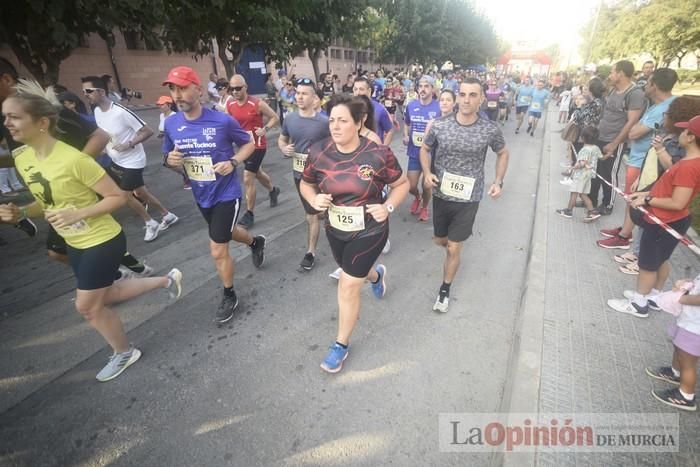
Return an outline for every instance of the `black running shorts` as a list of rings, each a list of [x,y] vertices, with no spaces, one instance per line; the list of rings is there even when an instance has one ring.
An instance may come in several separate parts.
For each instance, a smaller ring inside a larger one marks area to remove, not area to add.
[[[368,274],[374,265],[382,251],[388,239],[388,228],[381,233],[367,237],[356,238],[348,241],[338,239],[331,231],[331,229],[326,230],[327,238],[333,255],[336,262],[343,270],[347,274],[353,277],[360,278],[365,278]]]
[[[301,180],[296,178],[294,179],[296,188],[300,199],[303,205],[305,212],[310,215],[320,214],[320,211],[315,210],[306,200],[302,195],[300,191],[300,184]]]
[[[266,153],[265,147],[260,149],[255,149],[250,157],[244,161],[245,170],[253,173],[257,173],[262,163]]]
[[[459,202],[447,201],[434,196],[433,199],[433,219],[434,233],[435,237],[443,238],[446,237],[451,241],[456,242],[462,242],[468,239],[472,235],[472,231],[475,218],[479,206],[479,202]]]
[[[108,167],[107,172],[119,187],[124,191],[132,191],[143,186],[144,186],[143,173],[144,168],[137,169],[125,168],[113,163]]]
[[[65,239],[57,233],[50,223],[48,225],[48,232],[47,236],[46,245],[47,250],[49,250],[61,255],[67,255],[67,245]]]
[[[200,211],[208,224],[209,230],[209,236],[212,241],[216,243],[228,243],[232,238],[232,233],[236,223],[240,210],[240,198],[235,200],[218,202],[214,206],[207,208],[202,207],[198,205]]]
[[[126,250],[126,238],[122,230],[115,237],[99,245],[84,249],[76,249],[67,244],[68,259],[77,280],[77,290],[95,290],[111,286],[114,281],[118,269]]]

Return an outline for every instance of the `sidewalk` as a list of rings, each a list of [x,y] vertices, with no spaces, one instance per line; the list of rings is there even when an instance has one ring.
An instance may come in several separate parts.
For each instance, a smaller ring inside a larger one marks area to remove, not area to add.
[[[646,321],[613,311],[605,305],[609,298],[622,298],[622,290],[635,288],[636,276],[627,276],[619,272],[612,256],[623,250],[606,250],[595,246],[599,229],[619,226],[623,217],[624,200],[617,198],[613,213],[590,224],[583,223],[584,209],[575,209],[574,219],[565,219],[555,213],[555,209],[564,207],[568,199],[568,188],[559,184],[561,168],[559,164],[565,157],[565,142],[560,139],[556,108],[550,107],[537,195],[536,221],[525,296],[521,315],[520,350],[516,352],[510,412],[584,413],[680,413],[680,454],[659,453],[560,454],[544,453],[504,456],[508,465],[675,465],[693,465],[697,458],[700,423],[697,413],[677,411],[656,401],[650,393],[653,388],[664,388],[663,384],[646,376],[644,367],[669,364],[672,353],[672,345],[666,334],[666,326],[674,319],[670,314],[654,311]],[[696,276],[700,269],[700,260],[686,247],[679,245],[671,258],[672,271],[667,287],[679,278]]]

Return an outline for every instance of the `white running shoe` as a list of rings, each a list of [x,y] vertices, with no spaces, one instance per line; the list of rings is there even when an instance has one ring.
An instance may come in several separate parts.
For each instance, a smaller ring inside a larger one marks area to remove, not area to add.
[[[161,231],[166,230],[172,225],[178,222],[180,218],[171,212],[168,212],[162,219],[160,224],[159,225],[159,230]]]
[[[173,268],[166,276],[171,280],[168,286],[168,290],[171,298],[177,299],[181,297],[182,287],[181,285],[183,276],[181,271],[177,268]]]
[[[447,296],[443,296],[439,293],[435,303],[433,307],[433,311],[442,312],[440,313],[445,313],[448,311],[449,301],[449,297]]]
[[[130,271],[132,277],[139,278],[143,278],[152,276],[154,269],[144,263],[142,263],[144,267],[143,271],[139,273],[134,271]]]
[[[140,359],[141,355],[141,350],[132,347],[130,350],[120,353],[113,353],[105,367],[96,375],[96,379],[101,382],[105,382],[113,379],[120,375],[125,369]]]
[[[146,233],[145,234],[144,241],[149,242],[155,240],[157,237],[161,225],[154,221],[150,222],[152,223],[147,223],[145,226]]]
[[[330,276],[329,277],[338,281],[342,272],[342,268],[338,268],[328,275]]]
[[[382,254],[387,254],[390,250],[391,245],[389,239],[387,239],[387,241],[382,251]]]

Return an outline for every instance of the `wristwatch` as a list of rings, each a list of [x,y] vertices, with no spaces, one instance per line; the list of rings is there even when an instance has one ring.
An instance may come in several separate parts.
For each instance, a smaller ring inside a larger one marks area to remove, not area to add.
[[[385,205],[387,210],[389,213],[393,213],[395,208],[394,208],[393,204],[387,203]]]
[[[231,162],[233,167],[235,168],[239,165],[239,161],[234,158],[231,158],[230,161]]]
[[[650,203],[654,196],[648,195],[644,198],[644,205],[648,207],[650,206]]]

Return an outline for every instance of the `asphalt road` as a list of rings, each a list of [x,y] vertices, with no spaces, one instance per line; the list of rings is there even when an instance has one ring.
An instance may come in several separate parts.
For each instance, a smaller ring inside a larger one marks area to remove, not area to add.
[[[432,243],[432,223],[420,223],[408,211],[407,201],[391,217],[391,251],[379,259],[387,266],[388,293],[382,301],[374,298],[368,286],[363,293],[361,315],[343,371],[335,376],[321,372],[319,365],[336,334],[336,283],[327,276],[336,267],[322,233],[315,270],[304,274],[296,271],[305,250],[306,222],[292,181],[291,164],[273,145],[263,164],[282,191],[278,208],[269,209],[267,196],[259,191],[253,233],[268,236],[265,265],[258,271],[252,265],[246,248],[231,246],[236,259],[236,288],[241,305],[232,323],[217,329],[212,320],[222,289],[209,255],[206,228],[189,192],[182,190],[180,178],[161,166],[157,139],[148,142],[149,165],[145,173],[147,185],[181,221],[147,245],[143,240],[142,221],[126,208],[115,214],[127,233],[129,249],[164,274],[171,267],[179,267],[185,275],[183,298],[172,304],[162,290],[118,306],[132,341],[143,351],[143,359],[114,381],[100,384],[94,378],[110,353],[100,338],[82,322],[72,305],[74,280],[68,267],[47,261],[42,238],[31,239],[6,226],[0,233],[11,245],[0,248],[0,283],[4,284],[0,301],[0,465],[161,465],[166,466],[371,465],[489,465],[491,455],[442,453],[438,449],[438,414],[445,412],[497,412],[509,375],[507,371],[529,247],[543,138],[514,134],[511,122],[503,129],[512,155],[502,199],[481,202],[473,237],[465,244],[461,269],[453,285],[449,313],[442,315],[430,311],[440,284],[444,252]],[[405,168],[405,151],[397,135],[392,146]],[[487,156],[487,181],[493,176],[494,154]],[[157,123],[155,111],[142,113],[153,124]]]

